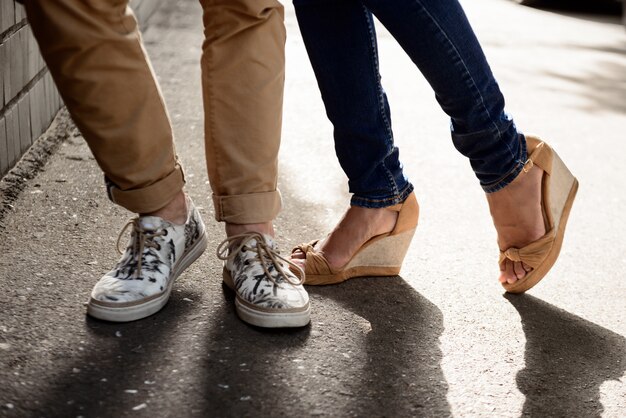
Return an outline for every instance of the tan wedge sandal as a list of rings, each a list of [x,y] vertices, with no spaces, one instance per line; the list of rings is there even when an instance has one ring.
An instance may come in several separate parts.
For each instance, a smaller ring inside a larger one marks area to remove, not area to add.
[[[544,215],[546,234],[542,237],[521,248],[510,248],[500,252],[499,264],[501,265],[507,259],[516,262],[522,262],[533,268],[524,277],[511,284],[507,283],[502,284],[506,291],[510,293],[522,293],[533,287],[544,277],[554,264],[560,252],[567,222],[572,205],[578,189],[578,181],[567,168],[554,150],[538,137],[526,136],[529,157],[523,171],[527,172],[535,164],[544,171],[542,182],[542,208]]]
[[[356,252],[352,258],[342,269],[332,270],[324,256],[316,251],[317,240],[295,247],[292,252],[299,250],[305,255],[305,285],[323,285],[339,283],[354,277],[381,276],[393,276],[399,274],[403,260],[416,229],[419,213],[419,207],[414,193],[411,193],[403,203],[392,206],[385,209],[399,212],[395,227],[390,233],[379,235],[370,239]]]

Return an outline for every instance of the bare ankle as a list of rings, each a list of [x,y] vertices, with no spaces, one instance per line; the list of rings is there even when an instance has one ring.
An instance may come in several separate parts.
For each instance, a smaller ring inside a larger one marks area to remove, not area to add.
[[[275,234],[273,226],[273,222],[269,221],[264,223],[244,224],[240,224],[226,223],[225,228],[226,234],[228,237],[245,233],[250,232],[256,232],[274,237]]]
[[[398,213],[381,208],[367,208],[355,206],[351,206],[327,239],[323,241],[320,247],[319,252],[323,254],[331,267],[337,269],[343,267],[361,247],[364,243],[376,236],[391,232],[397,221]]]
[[[156,216],[175,224],[180,225],[185,224],[187,220],[187,205],[185,193],[181,190],[166,206],[156,211],[148,213],[142,213],[141,216]]]

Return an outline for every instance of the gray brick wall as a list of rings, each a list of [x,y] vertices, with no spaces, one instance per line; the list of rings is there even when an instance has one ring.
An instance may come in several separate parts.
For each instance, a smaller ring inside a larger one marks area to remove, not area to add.
[[[33,143],[48,127],[63,103],[41,56],[37,45],[27,21],[23,6],[13,0],[0,0],[0,178],[4,176],[18,161]],[[137,15],[143,27],[162,0],[131,0],[131,6]]]

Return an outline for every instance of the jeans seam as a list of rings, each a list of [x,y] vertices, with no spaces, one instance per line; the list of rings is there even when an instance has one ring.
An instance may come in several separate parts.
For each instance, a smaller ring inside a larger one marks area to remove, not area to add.
[[[381,199],[376,199],[368,198],[357,196],[353,196],[351,200],[353,202],[357,201],[360,202],[376,203],[389,202],[394,202],[391,204],[395,204],[398,199],[404,201],[408,195],[413,191],[413,186],[411,183],[407,183],[407,185],[400,191],[394,194],[394,196]]]
[[[522,170],[526,162],[527,155],[527,148],[525,138],[523,143],[520,143],[520,158],[515,158],[516,162],[516,165],[504,175],[499,179],[490,183],[485,184],[481,184],[481,186],[486,193],[492,193],[497,191],[505,187],[513,181]],[[522,136],[518,136],[518,141],[522,142]],[[526,158],[521,158],[521,157],[526,156]]]
[[[483,112],[487,115],[488,119],[496,130],[498,139],[504,142],[511,156],[515,158],[515,156],[508,143],[502,139],[502,133],[493,119],[489,111],[485,105],[484,99],[464,60],[455,45],[441,26],[431,13],[427,9],[421,0],[414,0],[416,5],[420,6],[437,29],[445,38],[450,47],[447,51],[447,53],[453,55],[454,61],[462,65],[464,75],[470,79],[469,87],[474,90],[474,94],[478,96]]]
[[[374,32],[373,24],[370,12],[364,4],[362,4],[362,8],[365,18],[370,39],[369,45],[371,62],[376,81],[377,92],[378,110],[385,126],[387,136],[386,141],[387,145],[389,145],[389,139],[393,138],[393,134],[390,122],[385,112],[383,90],[381,81],[380,70],[376,44],[376,38]],[[386,167],[385,160],[382,161],[382,166],[387,176],[388,181],[392,188],[392,192],[396,195],[398,194],[398,186],[390,170]],[[389,156],[387,155],[385,159]]]
[[[378,109],[385,125],[386,133],[391,138],[392,134],[390,123],[385,113],[383,96],[382,85],[380,79],[380,68],[378,62],[378,58],[377,49],[375,45],[376,40],[374,33],[372,22],[369,11],[364,4],[362,5],[363,11],[366,18],[368,32],[370,37],[370,41],[369,44],[371,57],[372,69],[375,75],[376,81],[377,93]]]

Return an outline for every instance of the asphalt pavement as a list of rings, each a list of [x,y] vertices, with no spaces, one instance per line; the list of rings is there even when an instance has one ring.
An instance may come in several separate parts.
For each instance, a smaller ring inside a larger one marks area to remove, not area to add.
[[[486,202],[467,162],[456,152],[449,138],[448,122],[423,78],[387,32],[379,25],[381,73],[391,103],[396,141],[421,206],[420,224],[400,276],[351,280],[341,285],[311,288],[312,324],[304,329],[269,331],[248,326],[235,316],[232,293],[221,284],[221,265],[214,253],[223,236],[222,226],[214,222],[204,158],[199,60],[202,38],[201,8],[194,0],[163,2],[144,38],[170,110],[180,156],[187,170],[188,190],[203,214],[211,238],[208,251],[179,278],[169,304],[155,316],[128,324],[111,324],[86,317],[84,304],[94,283],[116,262],[116,236],[131,215],[106,200],[101,174],[85,143],[62,114],[48,135],[65,139],[37,175],[12,176],[15,190],[0,223],[0,417],[327,416],[331,417],[486,416],[624,417],[626,411],[626,239],[626,171],[622,159],[626,151],[626,35],[618,17],[526,8],[504,0],[476,0],[463,2],[507,99],[507,106],[522,130],[547,138],[581,182],[559,262],[544,280],[524,296],[506,296],[497,282],[497,245]],[[275,225],[282,248],[327,234],[348,205],[347,182],[334,156],[332,134],[297,27],[291,5],[287,3],[288,61],[279,185],[286,205]]]

